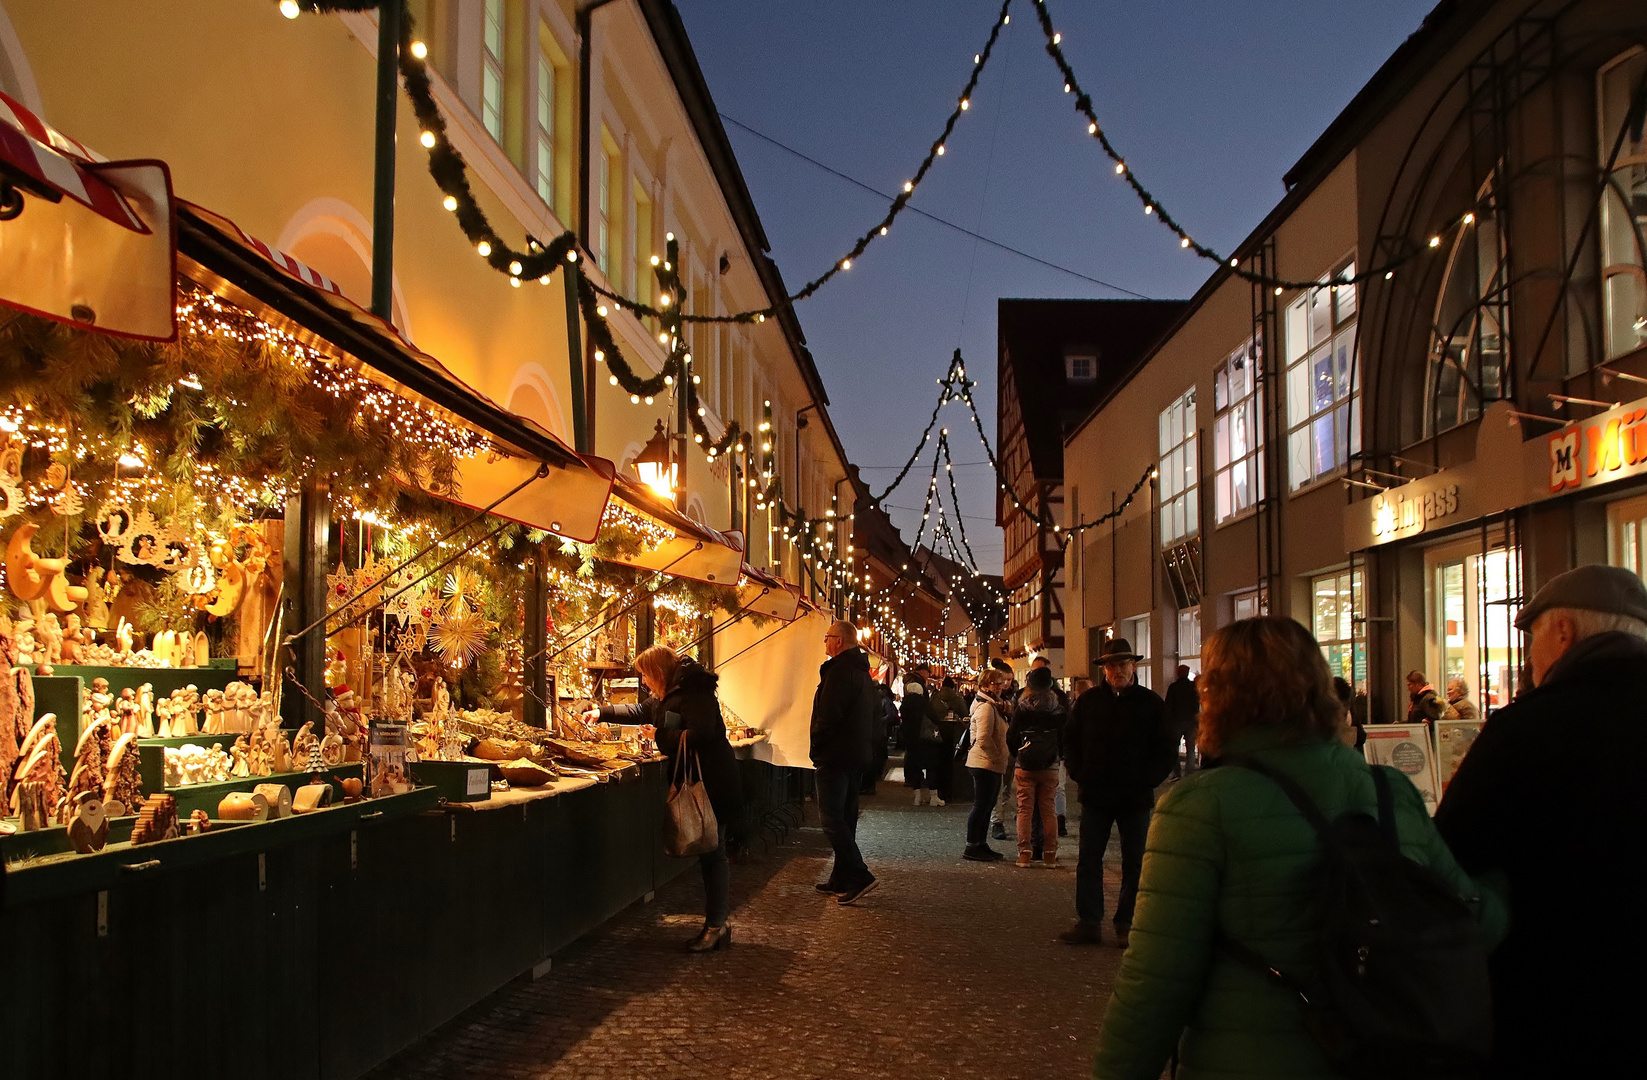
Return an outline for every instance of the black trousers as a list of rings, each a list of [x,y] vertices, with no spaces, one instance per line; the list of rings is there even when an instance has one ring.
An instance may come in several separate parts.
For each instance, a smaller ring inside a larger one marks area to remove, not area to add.
[[[856,828],[859,816],[859,798],[862,770],[819,767],[815,776],[816,792],[823,831],[834,852],[834,864],[827,884],[842,890],[853,890],[875,880],[863,859],[856,842]]]

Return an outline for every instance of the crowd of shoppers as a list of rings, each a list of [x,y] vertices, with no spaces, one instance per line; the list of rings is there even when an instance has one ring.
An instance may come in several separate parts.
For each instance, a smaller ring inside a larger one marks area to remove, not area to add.
[[[1082,811],[1071,945],[1104,941],[1105,914],[1124,955],[1099,1036],[1093,1076],[1147,1080],[1171,1064],[1176,1077],[1329,1077],[1359,1072],[1389,1076],[1399,1053],[1428,1056],[1412,1075],[1517,1077],[1624,1075],[1632,1062],[1633,996],[1617,989],[1647,953],[1628,923],[1646,815],[1631,781],[1645,741],[1639,715],[1647,698],[1647,587],[1629,570],[1589,565],[1551,579],[1521,611],[1515,626],[1528,636],[1529,687],[1485,722],[1432,819],[1418,790],[1398,769],[1369,767],[1358,750],[1365,735],[1366,697],[1331,675],[1317,641],[1294,619],[1267,616],[1233,622],[1206,639],[1199,678],[1180,666],[1165,701],[1137,679],[1138,654],[1125,639],[1110,639],[1096,659],[1103,680],[1066,699],[1043,664],[1032,667],[1019,694],[1008,671],[986,670],[970,700],[965,762],[974,783],[964,856],[994,862],[985,824],[1009,775],[1015,787],[1018,865],[1057,864],[1056,794],[1063,765],[1078,785]],[[856,844],[859,786],[887,732],[888,703],[848,622],[828,632],[811,728],[819,807],[835,863],[819,890],[850,907],[877,885]],[[737,813],[712,674],[656,648],[636,660],[654,701],[622,712],[651,722],[665,754],[692,745],[717,812]],[[921,757],[933,734],[939,690],[928,699],[929,676],[917,671],[906,685],[899,725],[922,790],[933,790],[945,762]],[[1390,904],[1397,893],[1424,903],[1394,904],[1390,924],[1341,957],[1325,945],[1352,900]],[[1409,716],[1430,720],[1476,713],[1463,680],[1447,679],[1445,697],[1417,669],[1408,674]],[[707,913],[695,950],[729,942],[724,846],[702,857]],[[1121,839],[1121,884],[1112,909],[1106,907],[1102,861],[1113,829]],[[1331,973],[1361,963],[1351,996]],[[1180,781],[1155,798],[1180,756]],[[1377,1011],[1383,1034],[1368,1041]],[[1400,993],[1410,1008],[1389,1010]]]

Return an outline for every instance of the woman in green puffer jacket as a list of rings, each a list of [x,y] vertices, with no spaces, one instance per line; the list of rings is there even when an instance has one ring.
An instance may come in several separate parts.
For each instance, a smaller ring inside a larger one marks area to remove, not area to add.
[[[1321,842],[1276,783],[1246,768],[1227,767],[1195,772],[1162,797],[1153,814],[1131,936],[1101,1028],[1093,1075],[1100,1080],[1156,1080],[1176,1048],[1180,1062],[1177,1080],[1315,1078],[1336,1077],[1305,1030],[1298,998],[1218,946],[1221,937],[1246,946],[1283,971],[1306,969],[1315,930],[1313,872],[1321,864]],[[1377,816],[1375,787],[1367,763],[1336,737],[1341,713],[1320,648],[1304,627],[1290,619],[1271,617],[1238,621],[1218,631],[1204,646],[1199,744],[1206,755],[1246,754],[1297,780],[1330,820],[1353,809]],[[1465,897],[1475,898],[1483,934],[1495,943],[1508,921],[1502,898],[1479,887],[1460,869],[1434,828],[1419,792],[1403,775],[1390,770],[1402,854],[1437,871]]]

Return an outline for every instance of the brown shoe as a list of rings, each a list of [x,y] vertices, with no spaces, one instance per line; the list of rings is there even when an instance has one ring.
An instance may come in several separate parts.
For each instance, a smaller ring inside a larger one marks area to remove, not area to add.
[[[1057,854],[1053,853],[1045,856],[1043,860],[1044,867],[1048,869],[1060,869]]]
[[[1027,853],[1020,853],[1017,857],[1016,866],[1020,868],[1027,868],[1031,866],[1032,862],[1031,856]]]
[[[1114,932],[1115,939],[1114,943],[1116,947],[1124,950],[1128,947],[1130,936],[1130,927],[1124,927],[1116,926]]]
[[[1068,945],[1097,945],[1101,943],[1101,933],[1098,926],[1077,921],[1071,928],[1058,936],[1058,940]]]

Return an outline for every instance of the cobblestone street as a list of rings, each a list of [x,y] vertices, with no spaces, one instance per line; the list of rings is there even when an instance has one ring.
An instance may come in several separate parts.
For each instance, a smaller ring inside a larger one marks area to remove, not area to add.
[[[812,889],[828,870],[828,853],[810,803],[805,828],[733,868],[733,949],[695,957],[680,950],[701,924],[701,883],[695,871],[677,878],[650,903],[631,908],[557,957],[547,977],[509,985],[375,1071],[372,1078],[623,1077],[732,1079],[872,1077],[931,1080],[1081,1077],[1088,1073],[1098,1025],[1121,954],[1114,947],[1072,948],[1054,940],[1072,921],[1077,809],[1060,853],[1068,869],[1017,869],[1010,860],[984,865],[960,859],[967,806],[915,807],[902,784],[884,783],[865,803],[860,846],[883,884],[857,907],[841,908]],[[1113,898],[1118,869],[1110,865],[1108,895]]]

